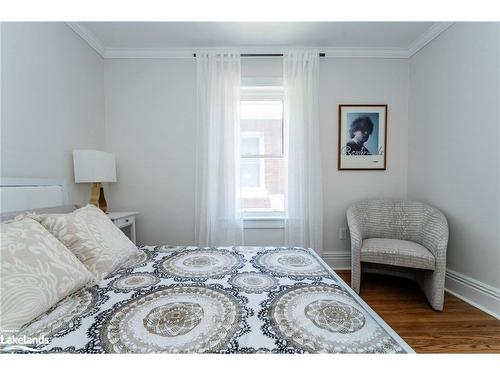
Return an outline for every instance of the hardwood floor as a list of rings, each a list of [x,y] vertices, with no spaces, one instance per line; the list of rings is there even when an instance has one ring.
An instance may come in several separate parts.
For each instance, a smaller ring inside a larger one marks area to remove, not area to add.
[[[439,312],[432,310],[425,297],[416,284],[408,280],[388,276],[369,274],[363,274],[362,279],[360,296],[418,353],[500,353],[500,321],[446,292],[444,310]],[[336,271],[346,282],[350,285],[350,271]]]

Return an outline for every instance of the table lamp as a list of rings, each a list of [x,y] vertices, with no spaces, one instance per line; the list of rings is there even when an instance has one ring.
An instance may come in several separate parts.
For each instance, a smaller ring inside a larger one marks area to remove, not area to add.
[[[75,183],[91,183],[90,203],[100,208],[102,211],[107,212],[107,205],[101,183],[106,182],[116,182],[116,176],[115,155],[106,152],[95,150],[73,150],[73,156]]]

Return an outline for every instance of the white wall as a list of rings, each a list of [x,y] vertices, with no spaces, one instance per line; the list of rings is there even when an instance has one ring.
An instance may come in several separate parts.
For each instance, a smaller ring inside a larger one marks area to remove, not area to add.
[[[2,24],[1,41],[1,177],[32,177],[65,179],[68,184],[71,202],[80,203],[88,202],[89,188],[88,184],[75,185],[74,181],[71,151],[75,148],[91,148],[104,149],[104,114],[103,59],[64,23],[4,23]]]
[[[409,196],[429,203],[441,209],[449,220],[450,236],[447,257],[448,268],[496,288],[500,287],[500,112],[500,25],[491,23],[457,23],[411,58],[409,150]]]
[[[194,59],[130,59],[105,61],[105,84],[106,150],[115,154],[117,162],[117,183],[109,186],[107,198],[111,210],[135,210],[140,212],[137,221],[137,239],[140,244],[194,244],[195,152],[196,128],[196,73]]]
[[[406,197],[407,185],[408,106],[409,64],[407,60],[399,59],[323,59],[320,68],[320,113],[321,139],[324,187],[324,235],[325,253],[332,252],[350,254],[350,241],[338,240],[338,230],[340,226],[347,227],[345,213],[348,206],[360,199],[376,197]],[[387,157],[387,171],[337,171],[338,137],[338,104],[388,104]],[[331,264],[336,265],[336,259],[333,257]]]
[[[110,186],[108,197],[111,209],[133,209],[141,212],[138,221],[138,240],[142,243],[192,244],[194,240],[195,141],[196,129],[196,82],[195,63],[193,59],[165,60],[114,59],[105,61],[106,149],[117,155],[118,183]],[[409,64],[407,60],[393,59],[325,59],[321,61],[320,108],[324,178],[325,213],[325,252],[349,253],[349,241],[338,241],[338,228],[345,225],[345,210],[350,203],[366,197],[385,196],[406,196],[408,93]],[[375,103],[388,104],[388,171],[337,171],[337,106],[341,103]],[[242,77],[266,77],[281,76],[281,59],[243,59]],[[283,241],[282,229],[246,229],[245,236],[247,244],[278,245]]]

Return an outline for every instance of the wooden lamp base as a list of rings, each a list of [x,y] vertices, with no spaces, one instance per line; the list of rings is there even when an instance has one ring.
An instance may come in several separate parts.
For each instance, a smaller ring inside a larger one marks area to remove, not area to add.
[[[89,203],[98,207],[104,212],[106,213],[107,211],[107,203],[104,195],[103,188],[100,182],[96,183],[92,183],[91,186],[91,192],[90,201]]]

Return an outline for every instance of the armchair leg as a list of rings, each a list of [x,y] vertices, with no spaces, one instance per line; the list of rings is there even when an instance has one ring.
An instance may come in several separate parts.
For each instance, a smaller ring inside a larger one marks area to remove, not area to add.
[[[351,277],[351,287],[358,295],[360,291],[361,268],[361,266],[360,262],[353,262],[352,264]]]
[[[419,283],[430,304],[433,309],[439,311],[443,310],[444,301],[445,275],[445,269],[441,273],[437,270],[433,272],[431,271],[427,271],[424,273],[423,280]]]

